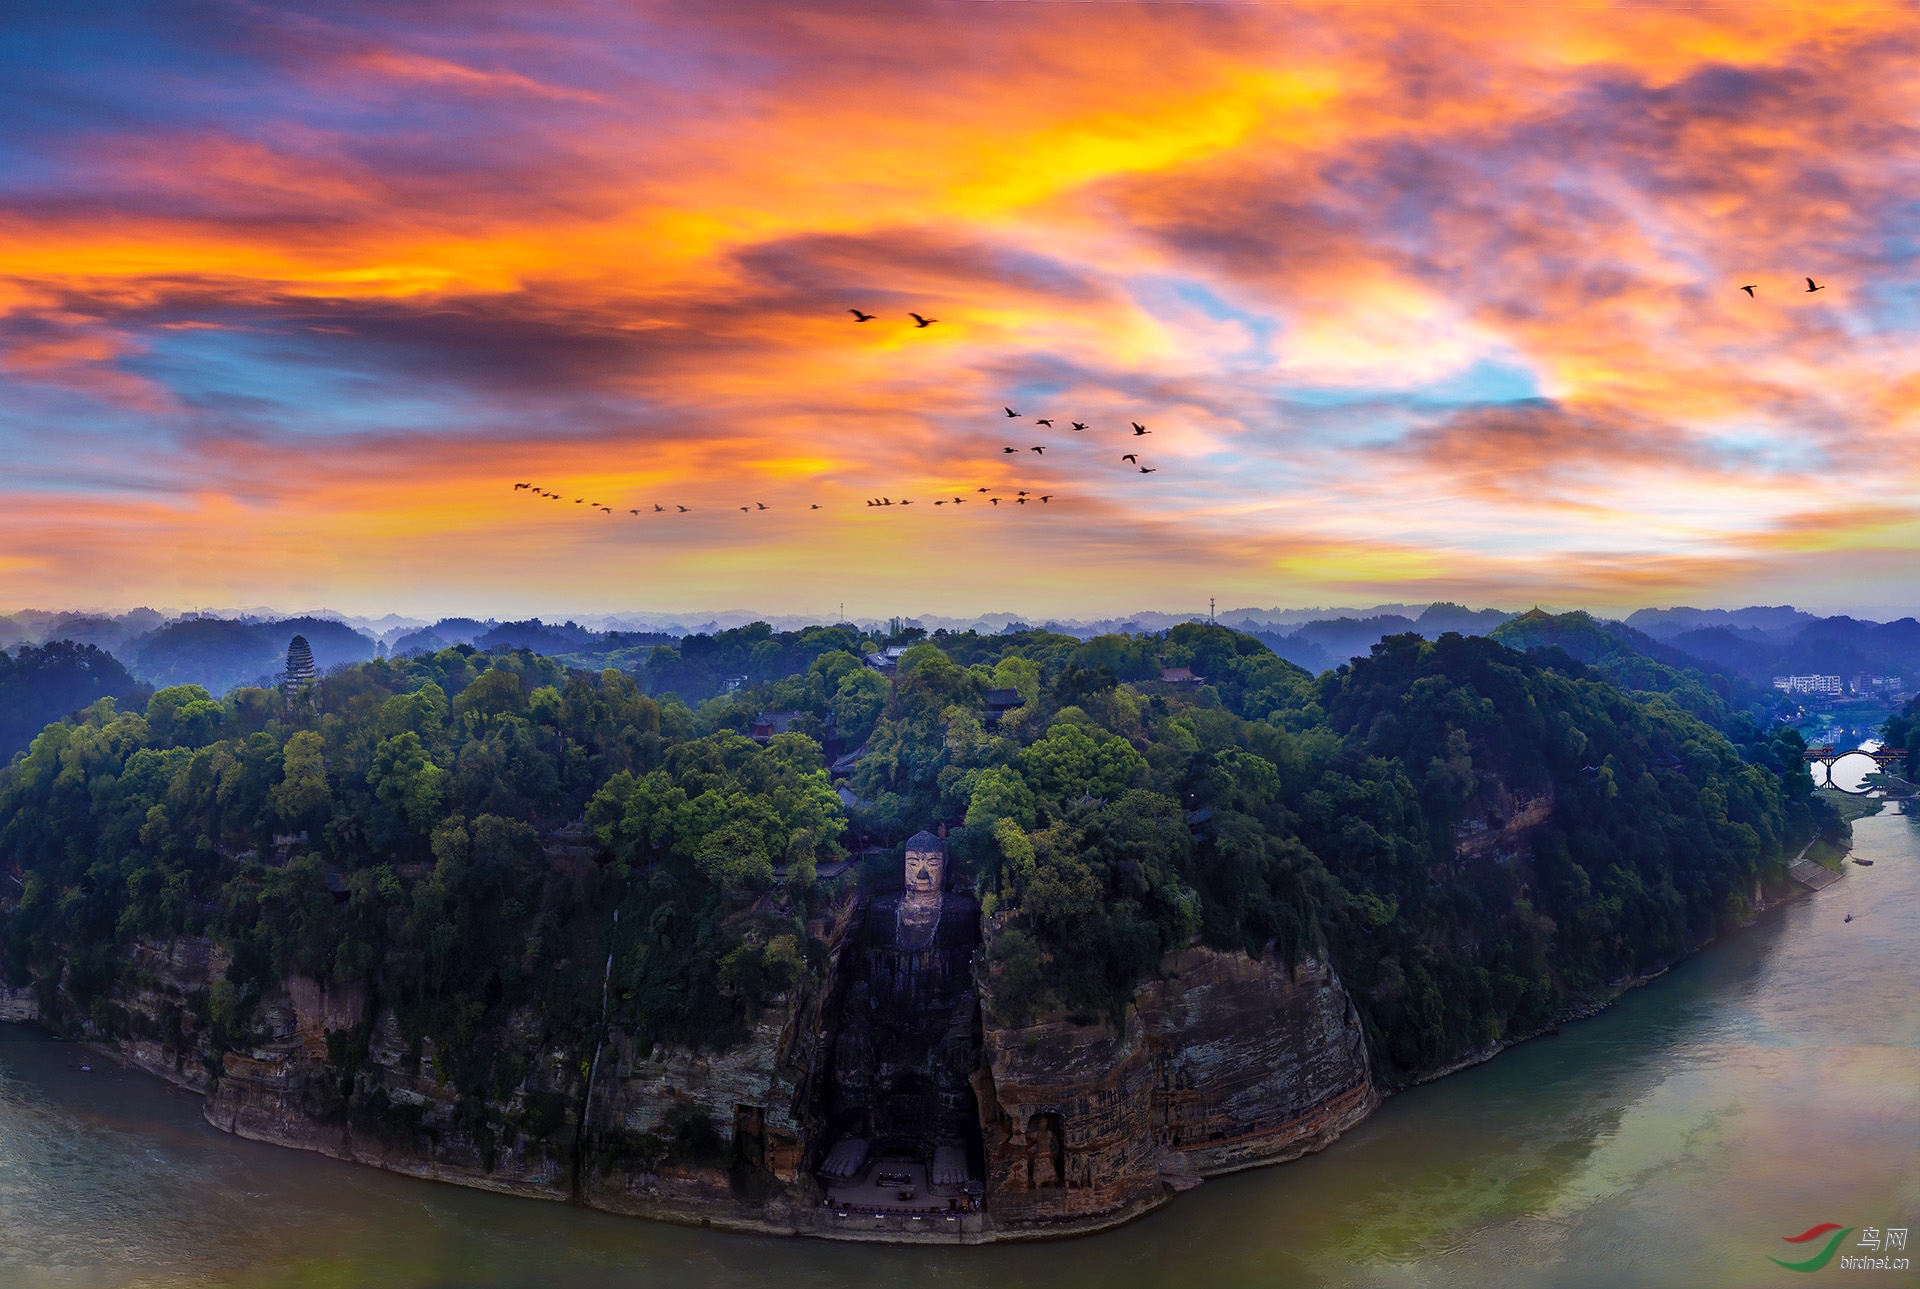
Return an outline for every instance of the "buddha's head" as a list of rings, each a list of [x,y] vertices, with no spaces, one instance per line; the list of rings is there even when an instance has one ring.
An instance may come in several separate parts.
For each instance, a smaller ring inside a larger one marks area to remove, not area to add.
[[[931,893],[940,891],[943,885],[945,857],[941,850],[909,850],[905,857],[905,887],[908,892]]]

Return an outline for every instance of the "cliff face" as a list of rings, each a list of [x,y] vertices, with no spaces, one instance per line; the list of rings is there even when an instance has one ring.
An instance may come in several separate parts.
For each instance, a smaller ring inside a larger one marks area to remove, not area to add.
[[[829,1010],[827,989],[816,989],[761,1010],[745,1040],[720,1053],[663,1043],[644,1051],[615,1026],[598,1054],[556,1042],[533,1010],[515,1011],[491,1038],[521,1073],[484,1102],[465,1097],[438,1075],[432,1039],[407,1043],[396,1017],[361,980],[339,984],[289,977],[234,1020],[249,1039],[213,1061],[209,1021],[231,958],[206,938],[185,937],[169,942],[135,941],[108,997],[83,1016],[57,988],[52,1012],[43,1016],[35,987],[0,991],[0,1019],[45,1022],[113,1049],[125,1062],[206,1095],[205,1116],[215,1126],[238,1135],[431,1179],[647,1216],[791,1232],[809,1221],[820,1190],[806,1170],[811,1142],[818,1134],[816,1067]],[[830,980],[857,903],[847,899],[813,928],[830,945]]]
[[[39,1017],[38,1001],[32,987],[15,988],[0,982],[0,1020],[18,1023],[38,1021]]]
[[[985,1028],[986,1061],[975,1080],[988,1156],[988,1211],[1004,1231],[1040,1231],[1059,1223],[1094,1224],[1122,1220],[1199,1177],[1293,1158],[1324,1147],[1378,1105],[1358,1017],[1330,967],[1308,957],[1292,973],[1270,952],[1263,961],[1197,947],[1171,956],[1162,963],[1162,976],[1138,987],[1123,1030],[1052,1020],[1022,1029]]]
[[[657,1218],[767,1231],[892,1240],[975,1241],[1096,1229],[1146,1210],[1200,1176],[1283,1160],[1323,1147],[1377,1104],[1357,1020],[1332,971],[1310,958],[1291,973],[1275,960],[1196,948],[1167,958],[1159,977],[1137,988],[1123,1031],[1054,1019],[1019,1030],[981,1024],[975,991],[962,975],[938,1048],[978,1054],[970,1083],[959,1065],[956,1085],[977,1125],[983,1200],[934,1219],[833,1205],[814,1173],[832,1142],[846,1135],[849,1014],[877,977],[868,908],[850,897],[814,924],[830,955],[820,986],[759,1012],[745,1040],[720,1053],[661,1043],[643,1049],[615,1027],[597,1053],[556,1045],[532,1011],[513,1012],[494,1042],[516,1058],[517,1080],[480,1103],[437,1078],[432,1041],[406,1042],[392,1013],[364,983],[286,979],[241,1018],[252,1036],[243,1048],[209,1060],[209,1029],[229,959],[205,938],[136,943],[111,995],[88,1014],[46,1018],[115,1048],[127,1062],[205,1094],[208,1121],[235,1134],[432,1179]],[[33,1019],[39,1006],[33,990],[10,990],[3,1000],[10,1018]],[[913,1076],[895,1053],[866,1072],[870,1079]],[[889,1133],[876,1107],[852,1130]],[[934,1087],[920,1095],[939,1106],[953,1100]]]
[[[183,937],[173,941],[136,940],[130,948],[127,962],[102,1005],[96,1005],[85,1023],[90,1037],[111,1037],[122,1057],[136,1066],[192,1090],[206,1091],[212,1078],[206,1061],[207,1037],[202,1021],[212,983],[224,976],[230,957],[204,937]],[[53,999],[56,1009],[64,999],[56,990]]]
[[[661,1043],[641,1051],[628,1034],[612,1031],[589,1100],[582,1155],[581,1198],[592,1206],[634,1215],[792,1233],[808,1230],[816,1219],[821,1190],[807,1169],[821,1132],[830,1027],[840,997],[833,987],[859,911],[858,899],[845,898],[810,928],[829,948],[823,986],[757,1015],[746,1040],[720,1053]]]
[[[256,1011],[257,1043],[245,1051],[226,1054],[223,1075],[209,1092],[205,1115],[215,1125],[245,1137],[288,1145],[409,1174],[526,1195],[565,1199],[572,1190],[572,1146],[567,1110],[580,1077],[571,1052],[546,1047],[539,1018],[526,1010],[512,1013],[499,1037],[502,1049],[519,1054],[527,1072],[504,1098],[482,1107],[436,1077],[431,1041],[422,1040],[418,1054],[402,1039],[394,1013],[381,1007],[363,1031],[369,998],[358,983],[330,989],[296,976]],[[365,1033],[365,1059],[349,1074],[356,1061],[337,1049],[357,1032]]]

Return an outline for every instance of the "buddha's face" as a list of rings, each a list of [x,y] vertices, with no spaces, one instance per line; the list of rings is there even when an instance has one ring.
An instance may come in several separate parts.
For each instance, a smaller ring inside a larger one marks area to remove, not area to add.
[[[908,891],[928,893],[935,892],[942,887],[944,859],[938,855],[924,854],[907,855],[905,863],[905,884]]]

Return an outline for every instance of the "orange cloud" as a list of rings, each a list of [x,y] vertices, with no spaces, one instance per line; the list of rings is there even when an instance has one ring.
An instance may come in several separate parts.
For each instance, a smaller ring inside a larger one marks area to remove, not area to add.
[[[1037,616],[1181,603],[1203,584],[1265,604],[1352,594],[1627,604],[1639,596],[1885,603],[1912,595],[1916,318],[1900,278],[1917,156],[1910,19],[1891,9],[1615,10],[1002,6],[605,12],[560,3],[532,18],[456,13],[422,25],[345,17],[178,36],[109,31],[124,56],[89,63],[99,124],[38,126],[21,144],[36,159],[0,196],[0,438],[31,458],[31,475],[0,483],[0,602],[160,598],[517,611],[745,604],[771,611],[1010,608]],[[164,69],[188,42],[232,52],[184,102]],[[566,494],[558,504],[511,489],[529,480]]]

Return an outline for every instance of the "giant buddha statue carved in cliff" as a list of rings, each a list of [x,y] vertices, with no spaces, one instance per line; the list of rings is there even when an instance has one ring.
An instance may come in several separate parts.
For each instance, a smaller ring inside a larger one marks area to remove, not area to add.
[[[895,944],[902,952],[918,952],[932,945],[943,912],[946,853],[945,842],[932,833],[923,831],[910,838],[904,847],[904,888],[897,905]]]

